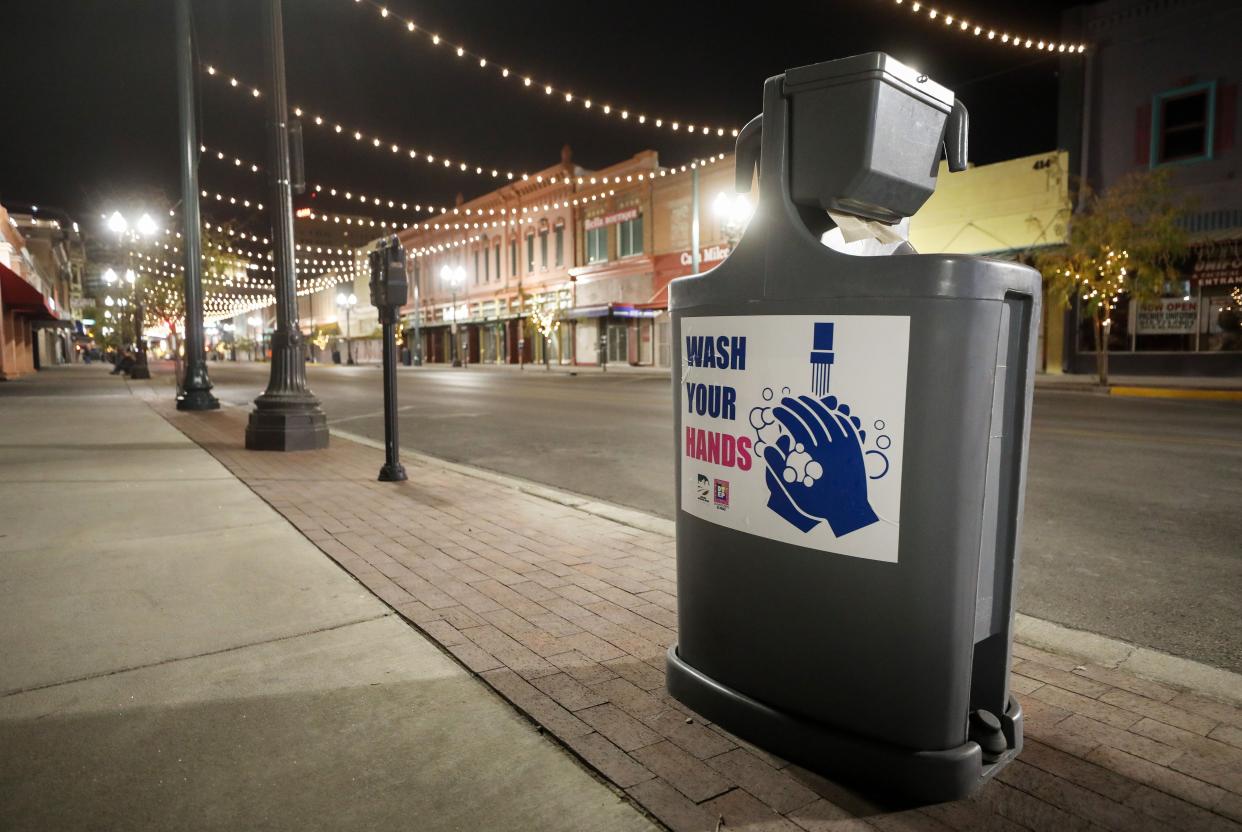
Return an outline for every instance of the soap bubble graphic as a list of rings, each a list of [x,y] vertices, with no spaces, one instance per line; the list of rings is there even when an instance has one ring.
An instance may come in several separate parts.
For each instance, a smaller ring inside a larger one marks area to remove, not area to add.
[[[775,446],[780,437],[786,434],[786,430],[773,413],[774,406],[759,405],[750,410],[748,419],[755,436],[755,453],[762,458],[765,445]],[[824,475],[823,466],[810,456],[799,442],[787,457],[786,466],[780,477],[787,483],[801,482],[809,487]],[[864,455],[867,460],[867,475],[869,480],[879,480],[886,476],[891,467],[889,457],[885,452],[891,448],[892,438],[886,434],[875,434],[870,447],[864,450]],[[776,395],[772,387],[764,387],[761,392],[762,401],[771,402]],[[878,419],[873,422],[873,429],[878,432],[887,428],[884,420]],[[861,441],[867,445],[868,431],[859,429],[858,434]],[[782,395],[789,395],[790,387],[782,387]]]

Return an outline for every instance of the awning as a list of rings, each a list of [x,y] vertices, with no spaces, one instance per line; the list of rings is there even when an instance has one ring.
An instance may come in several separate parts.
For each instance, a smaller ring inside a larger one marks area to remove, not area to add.
[[[640,305],[610,303],[601,305],[571,308],[564,311],[563,318],[571,320],[578,319],[610,317],[631,318],[656,317],[660,310],[651,308],[644,304]]]
[[[669,283],[665,282],[663,286],[645,303],[635,305],[639,308],[644,309],[664,310],[668,308],[668,299]]]
[[[611,304],[582,307],[576,307],[564,310],[563,315],[564,319],[576,319],[605,317],[609,315],[611,310]]]
[[[49,320],[59,320],[52,302],[18,274],[0,263],[0,300],[5,308],[12,309],[20,312],[26,316]]]

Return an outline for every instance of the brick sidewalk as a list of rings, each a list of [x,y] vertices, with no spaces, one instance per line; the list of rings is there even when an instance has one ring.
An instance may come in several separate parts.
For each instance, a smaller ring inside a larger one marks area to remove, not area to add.
[[[165,417],[220,460],[334,560],[637,803],[673,830],[870,830],[1242,830],[1242,710],[1123,673],[1017,644],[1012,686],[1025,712],[1026,747],[1018,760],[969,800],[916,809],[888,808],[763,752],[694,715],[664,692],[664,650],[676,640],[674,541],[432,464],[407,464],[410,480],[399,485],[375,482],[383,453],[335,437],[326,451],[295,454],[245,452],[242,446],[245,410],[185,415],[161,405]]]

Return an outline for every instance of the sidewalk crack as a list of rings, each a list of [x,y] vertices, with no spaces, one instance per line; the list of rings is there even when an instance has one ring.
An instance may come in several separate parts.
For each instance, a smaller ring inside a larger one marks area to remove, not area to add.
[[[143,664],[135,665],[28,687],[3,691],[0,695],[0,699],[25,693],[35,692],[61,686],[130,672],[200,658],[224,654],[262,645],[277,643],[306,636],[333,631],[393,616],[395,612],[389,611],[381,614],[305,631],[246,643],[184,656],[173,657]]]

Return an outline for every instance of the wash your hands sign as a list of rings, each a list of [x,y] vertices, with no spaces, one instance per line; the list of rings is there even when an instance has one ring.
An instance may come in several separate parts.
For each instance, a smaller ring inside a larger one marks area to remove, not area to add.
[[[682,319],[682,365],[681,508],[694,516],[740,531],[830,553],[890,562],[897,562],[910,318],[903,316],[774,316],[694,317]]]

